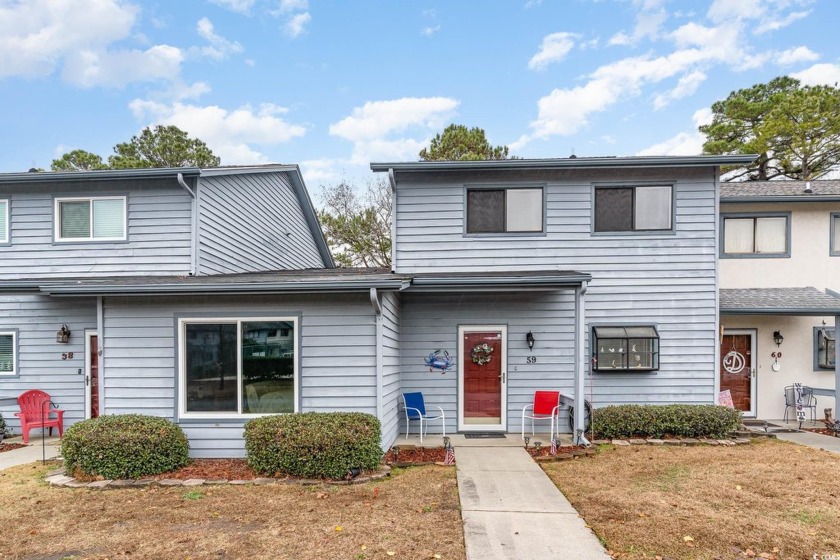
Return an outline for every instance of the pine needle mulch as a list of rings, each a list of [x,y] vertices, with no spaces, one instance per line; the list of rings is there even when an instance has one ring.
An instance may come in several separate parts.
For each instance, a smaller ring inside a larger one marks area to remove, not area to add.
[[[840,558],[840,455],[775,440],[759,440],[749,445],[730,447],[669,447],[639,446],[605,449],[595,457],[542,465],[544,469],[606,545],[613,557],[625,560],[666,558],[692,560],[760,558],[785,559]]]
[[[153,559],[342,559],[465,559],[463,531],[454,469],[435,466],[395,470],[390,478],[354,486],[215,486],[102,490],[49,488],[43,481],[43,473],[56,467],[37,464],[0,471],[0,559]]]

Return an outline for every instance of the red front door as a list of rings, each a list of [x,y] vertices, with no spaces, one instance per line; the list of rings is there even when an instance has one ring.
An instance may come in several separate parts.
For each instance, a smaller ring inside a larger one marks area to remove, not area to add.
[[[502,331],[463,331],[463,416],[465,425],[500,425],[502,420],[502,378],[503,370]]]
[[[90,407],[90,418],[97,418],[99,415],[99,396],[98,383],[99,379],[98,370],[98,337],[92,334],[89,338],[89,375]]]
[[[725,334],[722,338],[720,353],[720,391],[730,390],[733,403],[736,409],[750,413],[753,409],[752,404],[752,373],[753,369],[752,340],[752,334]]]

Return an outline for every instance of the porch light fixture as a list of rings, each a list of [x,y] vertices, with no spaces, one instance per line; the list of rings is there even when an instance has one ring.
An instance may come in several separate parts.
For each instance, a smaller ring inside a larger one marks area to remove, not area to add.
[[[532,352],[535,343],[535,339],[531,331],[529,331],[526,336],[526,340],[529,350],[531,350]]]
[[[784,338],[780,331],[776,330],[773,334],[773,339],[777,346],[780,346],[784,340]]]
[[[56,334],[56,342],[64,344],[68,343],[71,333],[69,329],[66,324],[63,324]]]

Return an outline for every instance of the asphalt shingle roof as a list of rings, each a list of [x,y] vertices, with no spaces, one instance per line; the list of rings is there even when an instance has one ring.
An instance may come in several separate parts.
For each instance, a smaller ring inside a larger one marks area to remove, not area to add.
[[[757,198],[766,197],[788,197],[817,198],[825,196],[840,196],[840,180],[819,180],[809,181],[812,193],[805,193],[807,186],[805,181],[779,180],[775,181],[750,181],[721,183],[720,192],[721,201],[732,198],[753,197]]]
[[[756,313],[801,315],[799,314],[825,315],[840,314],[840,298],[811,287],[795,288],[761,288],[739,289],[720,289],[720,313],[739,313],[743,314]]]

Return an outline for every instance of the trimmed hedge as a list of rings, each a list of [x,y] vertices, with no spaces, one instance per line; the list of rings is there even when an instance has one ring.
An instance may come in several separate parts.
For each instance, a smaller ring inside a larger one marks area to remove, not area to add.
[[[665,436],[724,438],[740,426],[741,412],[726,407],[714,405],[619,405],[595,409],[593,416],[593,429],[597,438],[610,439],[617,438],[650,437],[657,438]]]
[[[120,415],[107,415],[79,422],[68,428],[62,437],[61,452],[68,473],[80,472],[84,476],[101,476],[107,479],[133,479],[175,470],[188,464],[188,440],[180,427],[170,421],[163,418],[134,414]]]
[[[6,427],[6,423],[1,413],[0,415],[0,432],[4,431]]]
[[[245,445],[248,465],[256,472],[267,475],[286,474],[299,477],[340,479],[345,477],[351,468],[370,470],[378,468],[382,455],[380,444],[380,422],[374,416],[362,413],[336,412],[323,413],[309,412],[266,416],[251,420],[245,424]]]

